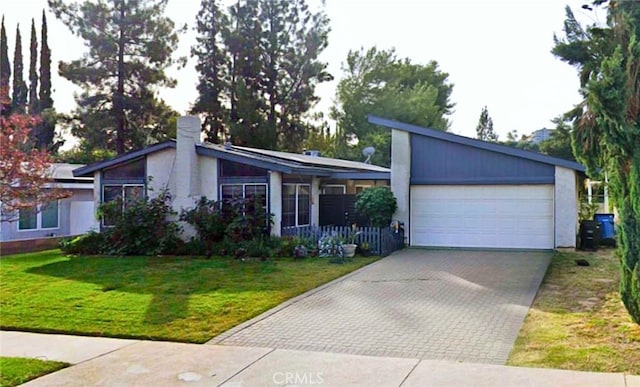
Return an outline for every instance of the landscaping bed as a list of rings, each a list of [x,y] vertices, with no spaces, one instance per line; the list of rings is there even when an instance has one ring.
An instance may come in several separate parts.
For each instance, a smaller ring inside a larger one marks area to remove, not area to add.
[[[232,327],[257,315],[295,296],[379,259],[378,257],[357,257],[342,264],[330,264],[326,258],[310,257],[305,259],[281,258],[264,262],[257,259],[237,260],[230,258],[156,257],[66,256],[58,250],[3,257],[0,263],[0,328],[5,329],[101,336],[165,340],[202,343]]]
[[[623,372],[640,375],[640,326],[632,322],[623,305],[618,291],[619,273],[619,260],[612,249],[602,249],[596,252],[556,253],[520,332],[508,361],[508,365],[605,372]],[[585,259],[590,266],[578,266],[576,260]]]
[[[8,387],[20,385],[28,381],[58,370],[67,367],[69,364],[61,362],[51,361],[47,361],[36,359],[9,357],[0,357],[0,387]]]

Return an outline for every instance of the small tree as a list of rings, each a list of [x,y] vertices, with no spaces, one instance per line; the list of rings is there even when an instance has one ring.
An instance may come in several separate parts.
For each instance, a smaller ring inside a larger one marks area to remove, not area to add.
[[[180,220],[187,222],[195,228],[199,238],[205,245],[206,256],[209,257],[213,254],[213,244],[220,242],[224,239],[227,226],[225,219],[225,215],[222,209],[222,203],[214,200],[210,200],[203,196],[199,200],[194,208],[187,210],[183,209],[180,215]]]
[[[489,115],[488,110],[485,105],[482,110],[476,130],[477,134],[477,138],[484,141],[494,142],[498,142],[498,136],[495,132],[493,128],[493,121]]]
[[[33,127],[38,123],[38,119],[25,115],[13,114],[7,117],[0,117],[0,204],[0,221],[15,221],[18,216],[18,210],[23,209],[35,208],[50,201],[70,196],[69,192],[63,191],[54,187],[50,176],[52,158],[46,151],[35,149],[30,146],[30,134]],[[6,98],[0,104],[8,102]],[[0,93],[6,97],[8,93]]]
[[[385,187],[373,187],[365,190],[358,195],[355,203],[356,211],[369,218],[371,225],[375,227],[385,227],[389,226],[392,217],[397,208],[397,202],[391,191]]]

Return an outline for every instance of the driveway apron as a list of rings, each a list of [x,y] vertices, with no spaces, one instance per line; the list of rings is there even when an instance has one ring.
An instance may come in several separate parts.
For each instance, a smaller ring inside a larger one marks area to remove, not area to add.
[[[484,363],[504,364],[548,266],[551,256],[551,252],[432,250],[408,249],[396,253],[328,286],[308,293],[272,311],[262,315],[213,339],[210,343],[230,345],[318,351],[366,355],[449,360]]]

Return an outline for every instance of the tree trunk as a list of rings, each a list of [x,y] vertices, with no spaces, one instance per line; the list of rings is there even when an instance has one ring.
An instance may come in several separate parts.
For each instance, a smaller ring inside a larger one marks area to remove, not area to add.
[[[117,89],[114,98],[114,113],[116,120],[116,151],[119,155],[125,152],[125,142],[126,120],[124,109],[124,92],[125,70],[124,62],[125,38],[124,28],[121,24],[120,26],[118,46]],[[120,3],[120,23],[123,23],[125,16],[124,6]]]

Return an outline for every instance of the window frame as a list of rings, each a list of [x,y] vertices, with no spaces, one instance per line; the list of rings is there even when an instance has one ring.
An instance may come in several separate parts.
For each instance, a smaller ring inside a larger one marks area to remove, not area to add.
[[[61,211],[60,200],[55,200],[45,204],[38,204],[36,207],[36,211],[35,215],[36,219],[36,228],[20,228],[20,211],[27,210],[31,210],[34,208],[23,209],[19,209],[18,211],[17,232],[28,232],[50,230],[55,230],[60,229],[60,221]],[[56,203],[56,218],[57,222],[55,227],[42,227],[42,217],[43,207],[54,202]]]
[[[295,221],[293,225],[284,225],[284,200],[281,207],[282,208],[282,212],[281,216],[283,224],[282,227],[296,227],[307,226],[311,225],[311,212],[312,214],[311,205],[311,199],[312,195],[311,188],[311,184],[307,183],[283,183],[283,188],[286,186],[295,186]],[[307,214],[308,218],[308,223],[304,224],[300,224],[299,219],[300,215],[299,206],[300,186],[304,186],[308,188],[308,194],[309,198],[308,203],[308,210]],[[287,211],[288,214],[291,211]]]
[[[242,182],[235,183],[230,182],[226,183],[219,184],[219,189],[220,189],[219,193],[220,201],[224,201],[225,199],[223,196],[223,186],[242,186],[242,199],[247,200],[246,189],[247,186],[261,186],[265,187],[265,203],[264,207],[266,212],[269,213],[269,187],[267,183],[250,183]]]
[[[143,183],[120,183],[113,181],[101,184],[101,204],[106,204],[104,195],[106,187],[120,187],[120,191],[122,200],[122,211],[125,212],[126,208],[127,201],[125,197],[125,187],[139,187],[142,189],[141,198],[146,198],[146,185]],[[103,216],[100,222],[102,227],[114,227],[116,224],[105,224],[105,217]]]

